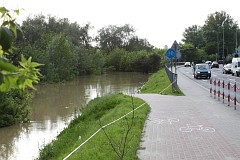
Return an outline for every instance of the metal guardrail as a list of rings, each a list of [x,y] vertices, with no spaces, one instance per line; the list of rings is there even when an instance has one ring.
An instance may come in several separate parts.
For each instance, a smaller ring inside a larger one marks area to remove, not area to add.
[[[175,91],[176,91],[177,87],[177,74],[172,72],[173,71],[170,71],[168,66],[166,64],[165,66],[165,70],[171,83],[172,83],[172,90]]]

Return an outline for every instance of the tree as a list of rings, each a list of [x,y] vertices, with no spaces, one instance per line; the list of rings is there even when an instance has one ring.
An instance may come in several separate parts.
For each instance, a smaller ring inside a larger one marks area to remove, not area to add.
[[[238,30],[238,26],[236,22],[234,22],[233,18],[224,11],[220,11],[222,12],[216,12],[212,14],[210,14],[205,22],[204,26],[202,28],[206,43],[205,50],[208,54],[214,54],[218,53],[224,57],[227,55],[225,54],[233,53],[236,46],[236,30]],[[223,39],[223,33],[224,35],[224,40]],[[224,46],[224,50],[223,52],[223,48]],[[224,44],[223,45],[223,40],[224,42]]]
[[[137,36],[135,36],[131,38],[128,42],[124,48],[128,51],[131,52],[136,51],[145,50],[149,52],[152,51],[153,47],[154,48],[146,39],[142,39]]]
[[[182,55],[182,58],[180,58],[184,61],[187,61],[202,62],[203,59],[204,61],[207,57],[207,55],[204,51],[204,50],[196,48],[191,44],[185,44],[187,43],[181,45],[181,49],[180,51]]]
[[[202,32],[202,28],[200,26],[194,25],[192,26],[187,28],[183,34],[184,39],[183,37],[182,41],[185,43],[191,44],[196,48],[200,48],[204,46],[204,41]]]
[[[30,61],[33,59],[31,57],[27,59],[22,55],[21,57],[21,61],[19,62],[18,66],[12,64],[10,60],[7,57],[7,55],[12,53],[14,48],[13,44],[13,40],[17,35],[17,30],[21,28],[16,24],[15,20],[11,15],[10,11],[8,10],[4,7],[0,7],[1,20],[0,22],[2,22],[0,26],[0,91],[9,91],[12,89],[20,89],[24,90],[28,87],[35,89],[33,85],[33,83],[38,83],[40,79],[39,80],[40,73],[39,69],[37,69],[41,64],[34,62]],[[18,15],[19,14],[19,10],[14,10],[13,13]]]
[[[76,59],[77,60],[75,52],[74,52],[72,44],[67,40],[64,34],[60,34],[55,36],[50,43],[47,49],[47,55],[46,67],[47,73],[46,77],[48,81],[55,82],[63,81],[72,79],[75,75],[77,63]]]
[[[127,45],[129,44],[129,40],[132,38],[135,31],[133,27],[127,24],[125,25],[120,27],[113,25],[109,25],[111,26],[104,27],[98,31],[99,34],[96,39],[98,42],[100,47],[105,50],[109,52],[116,48],[122,48]]]

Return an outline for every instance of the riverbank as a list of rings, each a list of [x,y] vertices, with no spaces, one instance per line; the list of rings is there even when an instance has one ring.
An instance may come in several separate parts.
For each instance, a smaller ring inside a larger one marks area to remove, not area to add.
[[[168,77],[164,68],[162,68],[162,69],[155,73],[150,76],[148,80],[142,87],[140,91],[140,93],[155,93],[160,94],[160,93],[164,95],[171,95],[180,96],[184,95],[181,90],[180,90],[178,86],[177,87],[176,91],[173,91],[172,89],[171,82],[170,82]]]
[[[102,126],[104,126],[128,113],[140,106],[141,107],[115,123],[105,128],[100,132],[93,137],[78,150],[73,154],[71,155],[70,159],[106,159],[107,156],[109,160],[110,159],[118,159],[118,155],[124,155],[125,159],[137,159],[136,154],[141,136],[142,129],[147,115],[149,111],[149,106],[142,100],[137,98],[133,98],[129,96],[120,93],[118,94],[114,94],[92,100],[82,111],[82,115],[72,121],[68,127],[50,144],[48,145],[41,151],[39,159],[63,159],[69,154],[76,148],[82,144],[98,130]],[[111,146],[114,146],[116,153],[114,150]],[[130,125],[133,120],[132,126]]]
[[[62,159],[66,157],[75,149],[80,146],[80,148],[70,155],[70,159],[107,159],[122,159],[119,157],[124,156],[124,159],[137,159],[136,153],[139,148],[139,145],[144,124],[150,109],[148,105],[146,105],[144,101],[140,99],[121,94],[115,94],[107,96],[101,98],[97,98],[89,102],[89,104],[82,111],[82,115],[72,121],[70,125],[50,144],[46,146],[41,150],[39,159]],[[144,85],[141,92],[144,93],[158,93],[167,87],[164,94],[183,94],[179,91],[172,93],[171,87],[168,87],[170,84],[164,69],[161,69],[160,71],[151,75],[148,81]],[[95,136],[86,143],[84,142],[103,126],[108,124],[129,112],[133,111],[133,105],[135,109],[140,106],[140,108],[119,121],[98,132]],[[131,123],[133,128],[129,128]]]

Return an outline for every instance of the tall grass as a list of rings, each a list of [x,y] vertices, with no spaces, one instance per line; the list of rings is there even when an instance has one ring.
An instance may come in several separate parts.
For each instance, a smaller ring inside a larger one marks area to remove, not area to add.
[[[82,111],[82,115],[77,118],[71,122],[69,126],[50,144],[41,150],[39,159],[62,159],[82,143],[100,128],[100,124],[99,120],[101,120],[102,125],[105,125],[120,117],[129,112],[132,111],[132,97],[125,95],[119,93],[92,100]],[[112,160],[119,159],[117,155],[112,148],[108,139],[104,132],[100,131],[91,139],[72,155],[68,159],[99,160],[104,160],[108,159]],[[138,149],[141,136],[145,120],[147,115],[149,111],[149,106],[145,104],[145,105],[135,111],[134,124],[131,130],[127,139],[126,151],[124,159],[130,159],[132,160],[137,159],[136,153]],[[129,114],[128,116],[104,129],[110,138],[111,136],[112,145],[118,148],[122,148],[123,144],[122,140],[126,133],[126,129],[130,122],[133,114]],[[133,98],[134,107],[140,106],[144,101],[137,98]]]
[[[178,87],[176,91],[173,91],[172,88],[171,83],[168,77],[164,68],[162,68],[157,72],[151,75],[148,80],[144,85],[140,91],[142,93],[160,93],[166,95],[175,95],[180,96],[184,95]]]

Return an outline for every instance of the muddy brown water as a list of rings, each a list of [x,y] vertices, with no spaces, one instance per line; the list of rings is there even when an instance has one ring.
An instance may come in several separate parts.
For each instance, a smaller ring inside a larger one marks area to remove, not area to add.
[[[69,123],[73,119],[75,115],[79,113],[79,108],[84,106],[91,100],[97,97],[100,97],[112,93],[122,92],[128,94],[136,92],[143,83],[147,81],[148,76],[140,73],[111,73],[103,75],[82,76],[75,80],[62,84],[51,84],[38,86],[38,89],[35,96],[32,101],[31,105],[32,111],[32,117],[30,122],[28,123],[19,124],[8,127],[0,128],[0,160],[31,160],[38,157],[39,151],[42,147],[53,140]]]

